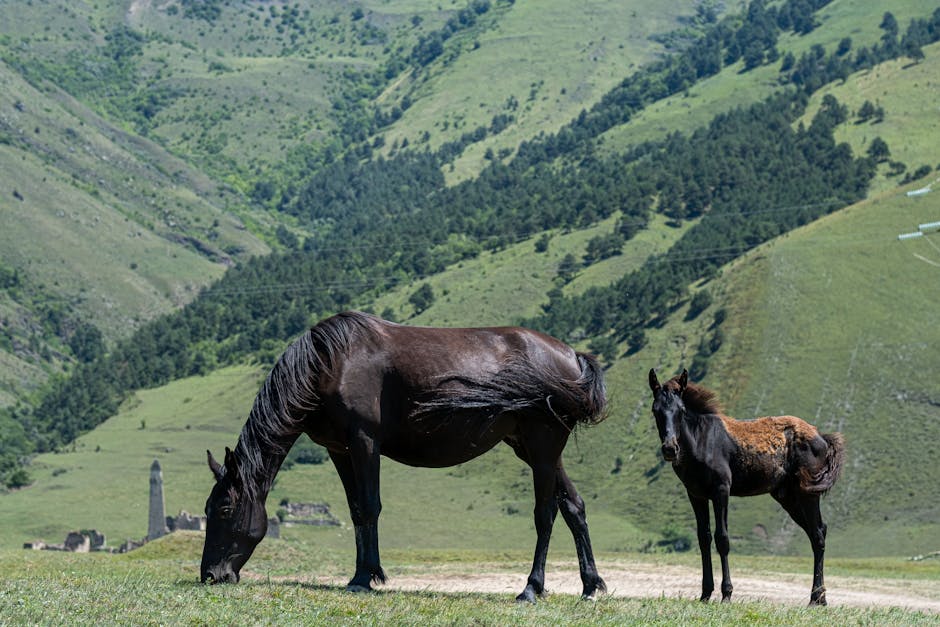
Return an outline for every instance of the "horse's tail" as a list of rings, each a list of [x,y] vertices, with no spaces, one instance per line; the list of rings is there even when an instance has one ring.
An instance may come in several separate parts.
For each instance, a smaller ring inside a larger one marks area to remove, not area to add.
[[[841,474],[845,453],[844,436],[840,433],[821,433],[820,436],[825,440],[827,447],[822,466],[817,472],[811,473],[805,470],[801,473],[800,482],[801,491],[812,494],[825,494],[831,489]]]
[[[582,374],[576,382],[583,395],[583,400],[581,404],[583,411],[577,418],[578,422],[593,425],[602,422],[607,416],[607,408],[606,387],[603,375],[603,371],[595,357],[589,354],[578,352],[577,357]]]
[[[520,353],[514,356],[497,372],[481,377],[452,373],[439,375],[440,386],[432,394],[418,402],[415,416],[420,418],[460,410],[472,410],[487,414],[491,419],[505,412],[534,410],[546,411],[560,420],[570,429],[577,424],[597,424],[606,417],[606,395],[602,370],[593,356],[577,352],[576,357],[581,373],[575,380],[560,377],[557,369],[532,360]]]

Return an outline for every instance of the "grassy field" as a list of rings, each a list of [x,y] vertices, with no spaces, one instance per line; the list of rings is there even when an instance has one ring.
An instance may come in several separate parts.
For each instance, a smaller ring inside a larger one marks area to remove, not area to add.
[[[808,625],[853,624],[937,624],[937,615],[895,608],[807,607],[762,602],[702,603],[691,599],[602,596],[595,602],[581,602],[575,595],[552,594],[535,605],[516,605],[509,594],[380,591],[369,595],[348,595],[338,583],[319,583],[318,575],[326,571],[341,575],[349,564],[339,565],[333,552],[312,549],[313,538],[262,542],[250,565],[256,575],[235,586],[203,586],[197,582],[200,533],[177,533],[126,555],[0,551],[0,603],[5,621],[16,623],[53,623],[67,620],[70,624],[131,623],[185,624],[189,623],[280,624],[568,624],[804,624]],[[386,567],[397,572],[442,570],[455,573],[515,569],[522,565],[509,560],[478,562],[480,555],[424,555],[399,561],[393,555]],[[886,564],[877,577],[910,577],[922,583],[938,580],[938,570],[905,565],[905,573],[897,574]],[[846,571],[866,577],[872,569],[848,567]],[[764,563],[755,569],[772,572],[775,565]],[[750,572],[754,565],[740,568],[742,575]],[[667,570],[671,562],[666,558],[660,565]]]

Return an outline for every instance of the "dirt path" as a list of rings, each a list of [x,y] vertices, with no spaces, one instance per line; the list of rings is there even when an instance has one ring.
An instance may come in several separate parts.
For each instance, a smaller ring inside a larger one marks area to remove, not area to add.
[[[940,613],[940,586],[936,582],[921,580],[876,579],[849,577],[827,576],[827,598],[830,605],[866,607],[898,607]],[[670,597],[695,599],[699,595],[700,570],[679,566],[659,566],[642,563],[602,563],[598,567],[608,586],[608,594],[625,597],[646,598]],[[448,573],[390,575],[386,590],[494,593],[514,595],[521,591],[525,584],[526,573],[477,572],[464,575]],[[802,605],[808,603],[811,575],[773,574],[734,575],[734,600],[749,601],[763,600],[783,604]],[[577,595],[582,590],[577,570],[550,566],[547,570],[547,587],[550,592]],[[341,586],[344,582],[325,577],[317,583]],[[720,598],[720,592],[716,591],[713,600]]]

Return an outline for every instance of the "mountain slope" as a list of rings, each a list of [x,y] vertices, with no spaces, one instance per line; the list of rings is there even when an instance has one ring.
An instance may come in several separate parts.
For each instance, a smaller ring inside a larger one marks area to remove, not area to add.
[[[907,270],[884,248],[867,258],[859,251],[858,267],[847,273],[840,264],[839,247],[832,244],[842,237],[851,238],[855,232],[867,232],[871,243],[880,240],[884,226],[871,211],[889,215],[910,209],[894,203],[891,198],[878,196],[875,200],[803,228],[745,256],[744,260],[717,269],[704,287],[712,296],[712,306],[696,317],[688,314],[688,287],[683,281],[673,286],[678,297],[644,330],[647,335],[646,346],[627,356],[622,336],[610,335],[606,338],[617,343],[610,352],[615,363],[610,370],[612,401],[619,407],[610,422],[595,430],[583,431],[569,455],[569,465],[579,483],[591,486],[589,508],[599,510],[601,520],[638,520],[655,534],[665,529],[675,531],[677,525],[689,524],[688,507],[676,483],[655,456],[656,445],[647,416],[648,392],[645,388],[645,372],[652,363],[667,372],[687,364],[725,397],[732,412],[742,417],[762,412],[783,411],[799,413],[814,421],[816,415],[835,414],[844,406],[822,403],[832,393],[844,392],[870,403],[872,399],[852,387],[858,379],[866,388],[881,390],[878,378],[882,376],[872,358],[858,362],[850,357],[859,352],[877,330],[893,338],[888,319],[871,321],[865,314],[869,311],[851,297],[865,290],[864,280],[876,275],[891,283],[891,290],[872,294],[870,312],[891,312],[900,298],[898,288],[903,287]],[[908,499],[898,498],[897,490],[888,496],[872,480],[872,470],[861,457],[852,457],[854,476],[845,478],[845,490],[855,490],[848,499],[834,491],[832,501],[843,521],[830,524],[834,530],[858,531],[853,525],[864,527],[867,533],[876,533],[873,516],[891,516],[892,498],[913,513],[899,522],[890,543],[844,544],[842,548],[859,553],[876,550],[904,551],[929,539],[936,529],[920,524],[933,514],[917,504],[922,495],[931,498],[930,489],[917,483]],[[799,535],[772,511],[763,506],[743,501],[736,503],[734,513],[742,526],[734,542],[743,549],[805,550]],[[518,477],[518,463],[510,470],[511,456],[504,454],[482,463],[494,470],[495,481],[506,501],[506,514],[528,506],[525,477]],[[511,287],[492,282],[493,293],[501,289],[513,295],[511,283],[519,280],[519,273],[509,266],[533,258],[533,241],[517,245],[526,248],[481,257],[481,271],[507,277]],[[840,357],[834,364],[820,361],[827,378],[839,384],[831,389],[818,382],[805,380],[810,369],[802,360],[798,367],[788,365],[797,358],[785,356],[788,346],[818,346]],[[484,284],[472,285],[461,276],[444,273],[428,279],[442,289],[438,297],[464,298],[490,288]],[[835,231],[803,248],[780,248],[769,267],[764,266],[764,256],[789,242],[805,242],[842,214],[854,216]],[[857,422],[834,425],[853,433],[881,434],[886,431],[871,414],[859,412]],[[874,493],[874,504],[870,514],[851,508],[860,486]],[[275,285],[275,290],[333,290],[334,286],[316,285],[310,274],[304,274],[305,283]],[[794,211],[803,207],[762,205],[760,193],[753,196],[754,210],[742,215]],[[911,412],[929,418],[933,395],[929,382],[912,375],[915,391],[927,393],[923,404],[928,414]],[[927,300],[920,299],[911,308],[912,321],[923,327],[929,323]],[[543,290],[551,282],[550,265],[532,270]],[[929,155],[930,142],[921,142],[907,154],[912,161]],[[699,256],[691,255],[684,260],[688,265],[714,261],[716,252],[705,251]],[[385,305],[408,315],[404,302],[410,288]],[[402,271],[375,288],[373,293],[411,278]],[[534,309],[544,301],[537,295],[518,303],[520,311]],[[629,263],[604,262],[615,272],[609,279],[635,267]],[[900,402],[913,394],[896,382],[890,384]],[[557,242],[576,255],[579,235]],[[722,318],[720,338],[712,324],[719,309],[733,313]],[[879,467],[891,463],[897,443],[883,447],[893,454],[878,458]],[[929,354],[911,357],[926,372],[930,372]],[[829,279],[820,285],[806,282],[807,300],[802,300],[804,277]],[[453,477],[476,476],[476,466],[453,471]],[[274,330],[261,345],[265,354],[274,351]],[[225,349],[245,339],[236,335],[219,339]],[[840,379],[834,372],[845,366],[848,354],[851,378]],[[624,258],[643,259],[650,251],[634,251],[628,247]],[[899,335],[886,347],[909,346],[908,336]],[[353,294],[348,301],[363,306],[372,304],[366,296]],[[935,47],[930,47],[922,64],[925,69],[934,60]],[[604,286],[604,276],[584,277],[593,286]],[[461,311],[446,313],[443,306],[437,311],[449,322]],[[656,199],[662,210],[663,194],[670,186],[661,187]],[[426,322],[436,323],[434,307],[427,311]],[[836,132],[845,132],[851,120],[836,124]],[[765,371],[773,374],[772,386],[759,376]],[[809,177],[793,177],[789,184],[805,183]],[[935,205],[921,203],[913,207],[935,211]],[[880,167],[885,180],[896,180],[885,172],[889,164]],[[862,150],[871,143],[866,138],[855,145]],[[260,264],[242,269],[246,274],[261,268]],[[366,275],[355,278],[364,283],[377,278]],[[741,269],[752,266],[760,268],[752,275]],[[234,281],[228,288],[230,296],[239,289]],[[867,449],[877,450],[879,445],[867,440]],[[853,338],[861,348],[847,349]],[[895,483],[912,480],[906,476],[891,480]],[[891,364],[902,370],[905,364],[900,360]],[[392,490],[393,497],[405,498],[404,493]],[[886,120],[891,120],[892,110],[886,106]],[[464,295],[459,294],[461,283],[468,286]],[[220,350],[207,344],[196,349]],[[833,345],[824,343],[832,336],[838,340]],[[579,340],[573,328],[564,331]],[[923,219],[918,213],[911,211],[910,218]],[[558,169],[561,175],[571,176],[571,171]],[[592,229],[610,228],[610,224],[600,224]],[[724,70],[730,74],[738,73],[733,66]],[[313,473],[330,473],[329,469],[320,468]],[[910,260],[930,266],[913,255]],[[868,357],[886,357],[873,351]],[[916,432],[932,437],[930,430]],[[448,260],[448,250],[438,251]],[[851,88],[857,76],[845,84]],[[739,346],[746,354],[736,354]],[[500,245],[507,245],[509,234]],[[866,368],[861,375],[856,367]],[[842,285],[851,292],[842,293]],[[497,493],[492,486],[484,489]],[[848,310],[844,303],[854,303]],[[815,312],[825,312],[820,319]],[[468,186],[460,190],[475,190]],[[910,92],[904,98],[911,100]]]
[[[3,318],[3,361],[11,366],[0,370],[0,405],[22,399],[50,373],[75,357],[67,347],[77,327],[85,324],[97,328],[106,343],[125,336],[142,323],[182,306],[239,259],[267,252],[269,247],[246,229],[242,220],[226,209],[234,195],[158,146],[107,121],[50,83],[36,89],[0,60],[0,245],[3,268],[17,277],[0,296]]]

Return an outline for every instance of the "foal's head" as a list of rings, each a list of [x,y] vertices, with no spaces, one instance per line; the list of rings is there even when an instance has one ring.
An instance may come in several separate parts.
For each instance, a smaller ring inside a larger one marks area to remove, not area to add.
[[[246,562],[259,542],[264,538],[267,528],[267,517],[263,502],[246,491],[234,453],[227,448],[223,468],[208,451],[208,464],[217,480],[206,503],[207,529],[201,567],[201,581],[212,583],[238,583],[239,571]]]
[[[662,444],[662,453],[665,460],[671,462],[677,459],[679,452],[678,434],[681,421],[686,411],[683,395],[688,384],[688,374],[686,370],[663,385],[659,383],[655,370],[651,369],[649,373],[649,383],[653,396],[652,410]]]

